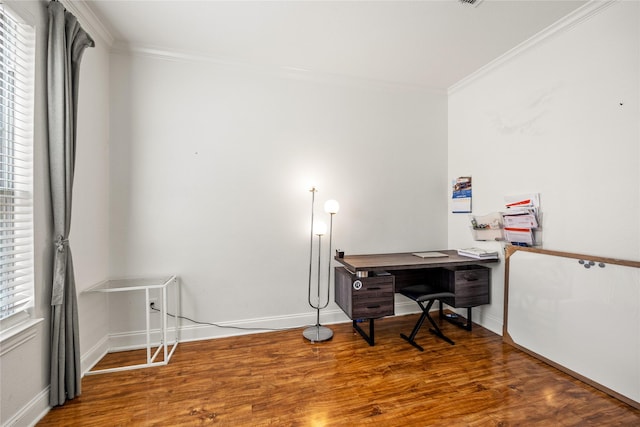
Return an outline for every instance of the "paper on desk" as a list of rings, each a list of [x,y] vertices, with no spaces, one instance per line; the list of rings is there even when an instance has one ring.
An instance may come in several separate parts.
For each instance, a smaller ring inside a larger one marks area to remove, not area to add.
[[[431,258],[448,257],[448,255],[444,253],[438,252],[421,252],[419,253],[412,253],[412,255],[422,258]]]

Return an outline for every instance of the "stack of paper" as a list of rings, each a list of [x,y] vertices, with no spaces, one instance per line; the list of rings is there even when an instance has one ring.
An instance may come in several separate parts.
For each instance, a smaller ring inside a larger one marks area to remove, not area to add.
[[[503,218],[505,239],[513,244],[527,246],[532,246],[536,244],[536,239],[533,231],[539,229],[538,213],[539,201],[539,194],[527,194],[516,196],[505,196],[505,204],[507,211],[502,213]]]
[[[498,251],[489,251],[484,249],[478,248],[467,248],[465,249],[458,249],[457,251],[459,255],[479,259],[498,259]]]
[[[510,228],[528,228],[532,229],[538,227],[538,222],[536,217],[536,213],[533,209],[517,208],[513,209],[513,208],[503,213],[504,226]]]

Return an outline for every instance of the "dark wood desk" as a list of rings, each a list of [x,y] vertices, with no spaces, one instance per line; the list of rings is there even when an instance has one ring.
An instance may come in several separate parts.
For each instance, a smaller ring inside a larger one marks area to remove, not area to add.
[[[495,259],[485,260],[458,255],[456,250],[438,250],[436,251],[423,251],[426,252],[436,252],[446,254],[447,257],[422,258],[410,253],[372,254],[358,255],[347,255],[342,258],[335,257],[336,261],[342,264],[350,271],[356,273],[360,271],[388,271],[433,268],[469,265],[473,265],[499,262]]]
[[[445,290],[455,293],[455,297],[440,300],[440,315],[443,316],[443,303],[458,308],[467,308],[467,316],[466,323],[461,323],[456,316],[444,316],[445,320],[471,331],[471,307],[489,303],[490,269],[479,264],[496,263],[497,259],[477,259],[458,255],[456,250],[429,251],[448,255],[443,257],[424,258],[408,253],[349,255],[340,258],[335,256],[335,260],[344,266],[335,268],[335,301],[353,321],[353,326],[370,345],[374,345],[374,319],[394,315],[394,293],[407,286],[425,283],[436,283]],[[369,334],[365,333],[358,323],[366,318],[369,323]]]

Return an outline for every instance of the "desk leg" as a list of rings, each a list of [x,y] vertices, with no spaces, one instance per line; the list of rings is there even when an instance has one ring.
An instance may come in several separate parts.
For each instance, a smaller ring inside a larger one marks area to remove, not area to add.
[[[369,334],[367,335],[365,331],[361,329],[356,320],[353,320],[353,327],[362,337],[370,346],[374,346],[374,319],[368,319],[369,323]]]
[[[468,331],[472,330],[471,312],[472,308],[467,306],[467,314],[466,323],[461,322],[456,314],[450,315],[445,315],[443,312],[443,302],[439,300],[439,315],[440,319],[444,319],[450,323]]]

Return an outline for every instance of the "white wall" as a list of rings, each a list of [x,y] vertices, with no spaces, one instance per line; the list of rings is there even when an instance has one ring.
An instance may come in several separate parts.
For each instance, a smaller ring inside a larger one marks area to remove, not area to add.
[[[221,64],[199,59],[172,60],[151,55],[121,53],[113,56],[111,82],[111,273],[115,276],[178,274],[182,280],[183,315],[207,322],[233,322],[265,319],[261,326],[278,326],[276,318],[288,317],[290,327],[315,321],[307,302],[310,184],[318,186],[316,213],[328,221],[321,208],[325,200],[335,197],[342,207],[334,222],[334,245],[349,253],[433,249],[446,246],[446,94],[379,85]],[[139,300],[118,301],[111,332],[127,331],[142,309]],[[330,307],[341,321],[346,319],[333,302]],[[209,330],[199,337],[222,332]]]
[[[34,153],[35,257],[35,300],[34,317],[46,319],[36,327],[34,336],[9,350],[3,347],[0,360],[1,373],[0,390],[0,425],[28,425],[48,410],[50,326],[49,322],[52,261],[51,213],[48,173],[46,103],[46,61],[48,22],[47,1],[4,1],[8,6],[21,13],[26,21],[36,26],[37,41],[36,64]],[[83,23],[96,42],[96,47],[85,50],[81,67],[75,181],[73,199],[72,227],[70,235],[70,244],[73,252],[78,292],[107,277],[108,257],[108,122],[108,60],[107,47],[94,31]],[[86,304],[79,294],[82,354],[107,334],[105,302],[96,309]],[[15,339],[19,343],[26,335]]]
[[[561,30],[534,46],[452,90],[449,97],[449,178],[468,174],[473,176],[473,210],[476,215],[503,210],[503,196],[531,192],[540,193],[543,218],[542,244],[547,249],[635,260],[640,259],[640,130],[639,126],[640,80],[640,3],[622,1],[605,8],[576,25]],[[493,273],[492,304],[478,311],[478,319],[498,333],[502,325],[504,279],[502,263]],[[467,215],[449,214],[449,247],[480,245],[498,249],[499,243],[472,242],[469,231]]]
[[[106,350],[106,336],[108,332],[108,309],[106,295],[82,293],[88,288],[108,278],[110,232],[109,227],[109,113],[110,92],[109,83],[109,45],[99,37],[98,33],[84,24],[84,28],[91,34],[96,43],[95,47],[86,49],[82,59],[80,81],[75,175],[73,197],[72,225],[69,238],[73,253],[76,284],[78,296],[81,354],[86,355],[89,351],[101,354]],[[83,360],[83,371],[88,368],[87,362]]]

